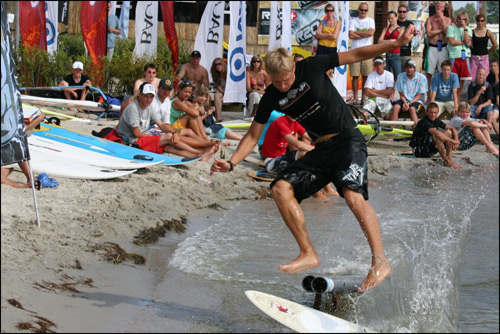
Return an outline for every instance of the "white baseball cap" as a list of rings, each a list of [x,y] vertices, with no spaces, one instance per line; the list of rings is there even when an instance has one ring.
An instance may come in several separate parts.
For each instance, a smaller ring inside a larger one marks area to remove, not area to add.
[[[83,63],[79,61],[75,61],[72,66],[73,69],[79,69],[83,70],[84,69],[83,64]]]
[[[156,93],[156,90],[154,86],[152,84],[148,83],[145,83],[141,85],[140,93],[141,92],[143,94],[153,94],[155,97]]]

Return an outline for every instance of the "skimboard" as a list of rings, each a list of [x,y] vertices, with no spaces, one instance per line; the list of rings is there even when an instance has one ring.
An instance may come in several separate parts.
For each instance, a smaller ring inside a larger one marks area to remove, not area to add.
[[[180,165],[199,160],[201,158],[185,158],[169,156],[150,152],[129,146],[117,143],[93,136],[54,125],[48,124],[44,124],[39,130],[35,130],[33,135],[40,137],[47,138],[59,142],[89,150],[99,153],[120,158],[145,162],[162,162],[166,165]]]
[[[58,156],[62,159],[71,160],[103,168],[123,170],[138,169],[150,167],[161,163],[161,161],[151,162],[125,159],[107,155],[71,145],[63,143],[47,138],[36,136],[28,136],[28,141],[30,152],[37,151],[41,153],[48,152]]]
[[[220,123],[218,123],[228,128],[233,129],[249,129],[251,124],[251,121],[234,120],[232,121],[228,121]],[[396,121],[380,120],[379,122],[381,126],[413,126],[415,122],[411,121]]]
[[[61,177],[79,179],[88,179],[92,180],[109,179],[120,177],[130,174],[137,170],[114,170],[90,165],[71,160],[61,158],[55,154],[47,152],[42,152],[30,149],[30,166],[34,173],[38,174],[45,172],[52,177]],[[18,163],[14,165],[15,170],[20,170]]]
[[[29,95],[21,95],[21,99],[22,103],[24,103],[36,106],[49,106],[54,107],[75,108],[84,109],[84,110],[101,112],[108,111],[120,111],[120,106],[116,105],[109,105],[107,108],[105,104],[91,101],[73,100],[50,98],[33,96]]]
[[[331,315],[300,304],[278,297],[258,291],[248,290],[245,293],[249,300],[262,311],[272,318],[293,330],[302,333],[373,333],[374,331],[370,329]]]
[[[273,181],[277,175],[278,174],[272,173],[270,173],[266,170],[257,171],[253,170],[248,173],[248,176],[252,177],[252,178],[263,181]]]
[[[248,156],[244,158],[244,161],[250,162],[262,167],[265,167],[265,163],[264,160],[259,159],[254,157],[250,155],[248,155]]]

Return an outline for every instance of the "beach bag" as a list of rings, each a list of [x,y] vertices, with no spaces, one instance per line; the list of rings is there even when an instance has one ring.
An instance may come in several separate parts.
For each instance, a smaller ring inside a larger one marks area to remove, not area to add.
[[[92,135],[111,141],[116,142],[122,144],[129,144],[124,142],[129,140],[124,140],[124,137],[115,129],[117,128],[105,127],[107,128],[103,128],[100,132],[98,132],[94,130],[92,131]]]

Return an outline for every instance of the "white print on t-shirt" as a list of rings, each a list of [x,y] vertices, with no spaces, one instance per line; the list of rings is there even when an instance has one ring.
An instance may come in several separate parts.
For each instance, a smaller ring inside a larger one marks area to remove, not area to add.
[[[282,111],[290,106],[310,89],[310,87],[306,82],[302,82],[297,89],[292,89],[287,93],[287,97],[284,98],[279,101],[279,103]]]
[[[346,180],[351,181],[356,181],[360,184],[364,183],[363,182],[363,168],[358,165],[354,163],[349,167],[349,170],[347,174],[341,179],[344,181]]]

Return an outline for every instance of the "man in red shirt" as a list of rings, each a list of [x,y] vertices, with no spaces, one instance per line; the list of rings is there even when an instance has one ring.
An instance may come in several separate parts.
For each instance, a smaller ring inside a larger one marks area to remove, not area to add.
[[[304,128],[296,121],[292,118],[288,116],[281,116],[271,123],[265,135],[264,143],[259,151],[264,160],[268,172],[277,174],[287,167],[288,164],[299,159],[308,152],[314,149],[311,139]],[[332,188],[331,183],[323,188],[325,194],[338,195],[337,191]],[[328,199],[320,190],[314,194],[314,198],[324,199]]]

